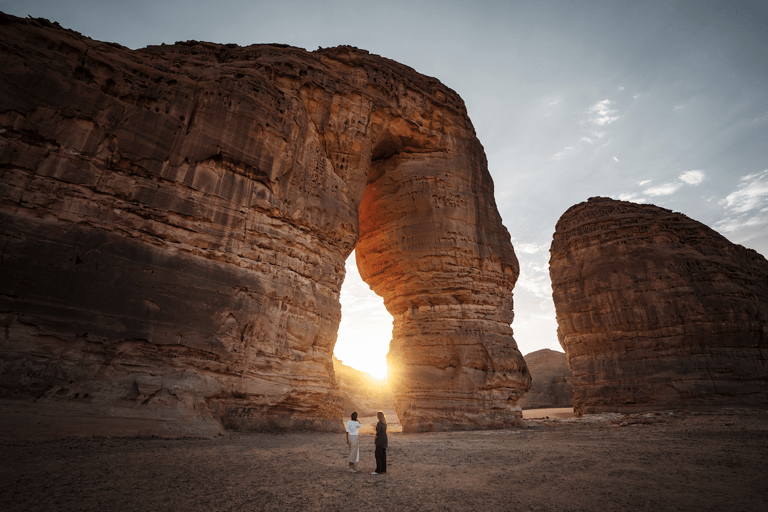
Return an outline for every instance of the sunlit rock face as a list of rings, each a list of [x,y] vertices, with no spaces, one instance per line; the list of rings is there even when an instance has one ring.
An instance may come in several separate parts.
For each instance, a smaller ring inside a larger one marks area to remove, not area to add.
[[[643,205],[602,198],[594,198],[570,208],[558,221],[551,248],[550,272],[561,346],[566,350],[573,377],[575,410],[585,413],[681,407],[736,406],[764,406],[768,404],[768,260],[754,251],[732,243],[708,227],[681,214],[651,205]]]
[[[498,217],[483,153],[459,97],[444,85],[392,61],[347,46],[313,52],[279,45],[238,46],[191,42],[135,50],[91,40],[44,21],[0,16],[0,88],[0,320],[5,332],[0,350],[0,390],[6,431],[64,434],[214,435],[225,429],[301,428],[341,430],[342,397],[336,386],[331,356],[340,318],[339,291],[344,278],[344,262],[358,242],[360,204],[365,237],[359,251],[373,287],[397,316],[392,353],[401,366],[398,393],[411,430],[504,424],[514,418],[516,398],[530,385],[527,370],[512,337],[512,288],[519,272],[509,237]]]
[[[567,408],[573,406],[573,384],[567,358],[564,353],[548,349],[543,349],[525,355],[524,358],[532,378],[532,383],[529,390],[520,400],[518,404],[522,409],[553,408]]]
[[[371,149],[371,170],[359,210],[360,234],[356,252],[357,267],[362,278],[383,298],[385,306],[394,319],[393,337],[388,356],[390,379],[395,389],[397,413],[405,431],[427,431],[512,425],[523,415],[516,402],[530,385],[530,376],[512,335],[512,290],[520,271],[507,230],[503,227],[494,200],[494,191],[484,153],[458,97],[444,89],[433,89],[426,95],[414,92],[415,80],[396,93],[399,105],[396,114],[378,110],[371,116],[375,142]]]

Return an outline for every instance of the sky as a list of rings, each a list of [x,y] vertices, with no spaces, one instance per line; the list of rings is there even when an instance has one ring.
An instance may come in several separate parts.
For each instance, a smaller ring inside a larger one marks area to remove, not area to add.
[[[550,245],[557,220],[571,206],[596,196],[653,204],[682,213],[715,229],[730,240],[768,255],[768,0],[612,0],[495,0],[386,1],[130,0],[0,0],[0,11],[15,15],[48,18],[94,39],[115,42],[130,48],[189,40],[240,44],[283,43],[311,50],[340,45],[355,46],[408,65],[424,75],[435,77],[462,97],[489,162],[499,213],[512,238],[522,271],[515,289],[514,336],[523,355],[544,348],[560,350],[548,266]],[[353,255],[347,263],[347,277],[341,292],[342,318],[335,354],[347,364],[383,378],[392,320],[380,300],[358,276]]]

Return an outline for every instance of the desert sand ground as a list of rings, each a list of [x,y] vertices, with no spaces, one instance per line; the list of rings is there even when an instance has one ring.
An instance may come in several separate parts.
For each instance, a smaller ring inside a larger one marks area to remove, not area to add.
[[[347,471],[345,434],[305,432],[234,433],[210,439],[111,438],[72,438],[53,440],[0,439],[0,510],[94,510],[105,511],[200,510],[223,511],[258,510],[391,510],[650,511],[768,511],[768,411],[722,410],[710,413],[659,412],[640,415],[602,414],[575,418],[569,410],[526,411],[530,428],[403,435],[395,417],[391,415],[387,475],[370,475],[375,466],[372,429],[375,418],[363,418],[366,428],[362,435],[360,473]]]

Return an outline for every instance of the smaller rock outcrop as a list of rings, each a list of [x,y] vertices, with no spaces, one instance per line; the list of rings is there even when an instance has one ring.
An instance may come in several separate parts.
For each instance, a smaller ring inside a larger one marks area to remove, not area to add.
[[[558,221],[551,248],[550,270],[560,343],[566,351],[573,378],[575,412],[588,413],[611,411],[630,412],[662,408],[703,408],[724,406],[768,406],[768,261],[755,251],[732,243],[704,224],[664,208],[597,197],[569,208]]]
[[[518,405],[523,409],[552,408],[560,408],[573,407],[573,385],[571,377],[571,373],[565,353],[548,349],[543,349],[526,354],[524,358],[532,378],[532,384],[530,390],[519,400]]]

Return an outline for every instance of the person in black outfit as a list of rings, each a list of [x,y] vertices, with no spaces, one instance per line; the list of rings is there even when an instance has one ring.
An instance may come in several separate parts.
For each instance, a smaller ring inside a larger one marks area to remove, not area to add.
[[[386,449],[388,446],[387,432],[386,434],[387,424],[386,419],[383,412],[378,412],[377,415],[379,421],[376,426],[375,441],[375,448],[376,470],[371,474],[381,474],[386,473]]]

